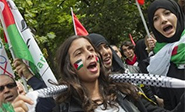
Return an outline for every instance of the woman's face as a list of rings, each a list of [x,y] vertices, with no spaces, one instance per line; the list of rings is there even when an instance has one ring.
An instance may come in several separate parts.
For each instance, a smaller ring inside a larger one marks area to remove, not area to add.
[[[122,48],[123,53],[126,57],[127,58],[132,60],[132,58],[133,58],[135,54],[133,49],[128,46],[123,45]]]
[[[153,18],[154,24],[155,29],[167,38],[169,38],[173,36],[176,32],[177,23],[177,19],[176,15],[175,15],[171,12],[168,10],[161,8],[160,8],[157,10],[156,11]]]
[[[68,52],[70,57],[70,62],[73,66],[77,73],[79,77],[82,82],[90,82],[94,81],[99,77],[100,71],[99,59],[98,58],[94,48],[93,47],[89,42],[89,41],[83,38],[79,38],[79,39],[74,40],[71,45]]]
[[[103,60],[103,65],[104,63],[105,68],[110,69],[111,69],[112,65],[112,52],[109,46],[108,45],[103,43],[104,44],[101,44],[98,48],[99,51],[102,56]]]

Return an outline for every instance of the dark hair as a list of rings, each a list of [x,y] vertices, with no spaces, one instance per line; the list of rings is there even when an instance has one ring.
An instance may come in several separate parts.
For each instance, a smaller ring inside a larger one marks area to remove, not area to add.
[[[122,56],[127,57],[124,55],[124,51],[122,49],[123,46],[128,46],[129,48],[134,50],[134,45],[129,41],[125,41],[121,44],[120,49],[120,51],[122,55]]]
[[[98,54],[100,55],[96,49],[88,38],[84,36],[71,36],[61,45],[57,51],[57,56],[56,58],[57,66],[59,69],[59,74],[61,78],[59,81],[59,84],[65,84],[68,86],[68,90],[67,91],[62,93],[58,96],[56,100],[58,103],[65,102],[69,101],[72,96],[74,99],[78,99],[78,103],[81,104],[84,111],[89,111],[87,112],[94,111],[94,110],[98,105],[97,101],[93,101],[90,97],[86,87],[81,83],[78,77],[78,76],[70,63],[70,58],[68,52],[69,49],[73,41],[77,39],[82,38],[86,39],[93,47]],[[110,81],[108,75],[106,74],[104,66],[102,64],[101,56],[100,59],[100,76],[98,77],[99,83],[99,90],[102,97],[103,104],[105,108],[106,109],[108,105],[115,105],[111,102],[115,102],[116,100],[116,96],[118,88],[115,84],[110,84]],[[128,93],[129,94],[130,90]]]

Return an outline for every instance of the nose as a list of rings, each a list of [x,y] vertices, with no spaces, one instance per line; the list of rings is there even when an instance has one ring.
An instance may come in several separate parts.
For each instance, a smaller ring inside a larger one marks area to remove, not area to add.
[[[4,91],[3,89],[4,93],[5,93],[9,92],[10,89],[5,86]]]
[[[130,50],[128,48],[124,51],[129,52]]]
[[[94,57],[94,53],[90,51],[87,51],[87,59],[92,59]]]
[[[100,51],[101,55],[103,56],[107,56],[108,54],[107,49],[103,47],[102,48]]]
[[[168,21],[167,20],[165,16],[161,15],[161,23],[164,24]]]

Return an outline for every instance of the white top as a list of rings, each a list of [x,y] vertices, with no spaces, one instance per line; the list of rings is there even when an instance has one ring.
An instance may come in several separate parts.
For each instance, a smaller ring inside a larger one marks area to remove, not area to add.
[[[114,106],[115,107],[110,107],[109,104],[106,110],[102,110],[104,109],[104,106],[103,105],[99,105],[94,111],[95,112],[127,112],[124,110],[123,109],[120,105],[116,104],[117,107],[118,105],[118,108]]]

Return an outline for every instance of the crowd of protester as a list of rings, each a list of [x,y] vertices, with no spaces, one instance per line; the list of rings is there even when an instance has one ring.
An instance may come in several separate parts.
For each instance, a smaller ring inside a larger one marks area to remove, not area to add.
[[[115,73],[138,73],[153,74],[185,80],[185,31],[184,4],[183,0],[179,0],[178,3],[173,0],[154,0],[148,8],[148,18],[149,26],[151,29],[151,33],[142,39],[138,40],[135,45],[130,41],[123,41],[120,46],[112,45],[106,40],[106,36],[96,33],[91,33],[86,36],[76,36],[78,35],[71,36],[63,42],[56,52],[56,61],[58,72],[56,75],[60,78],[57,85],[67,85],[67,90],[61,93],[56,97],[42,98],[38,98],[35,110],[37,112],[180,112],[185,111],[185,88],[170,88],[158,87],[147,85],[124,82],[120,83],[114,82],[109,76]],[[26,91],[22,89],[22,85],[9,75],[1,74],[0,77],[0,106],[9,102],[15,112],[29,112],[27,105],[33,105],[33,100],[29,97],[26,96]],[[34,90],[42,89],[47,87],[42,79],[35,77],[26,64],[20,59],[14,59],[13,65],[19,77],[25,77],[28,85]]]

